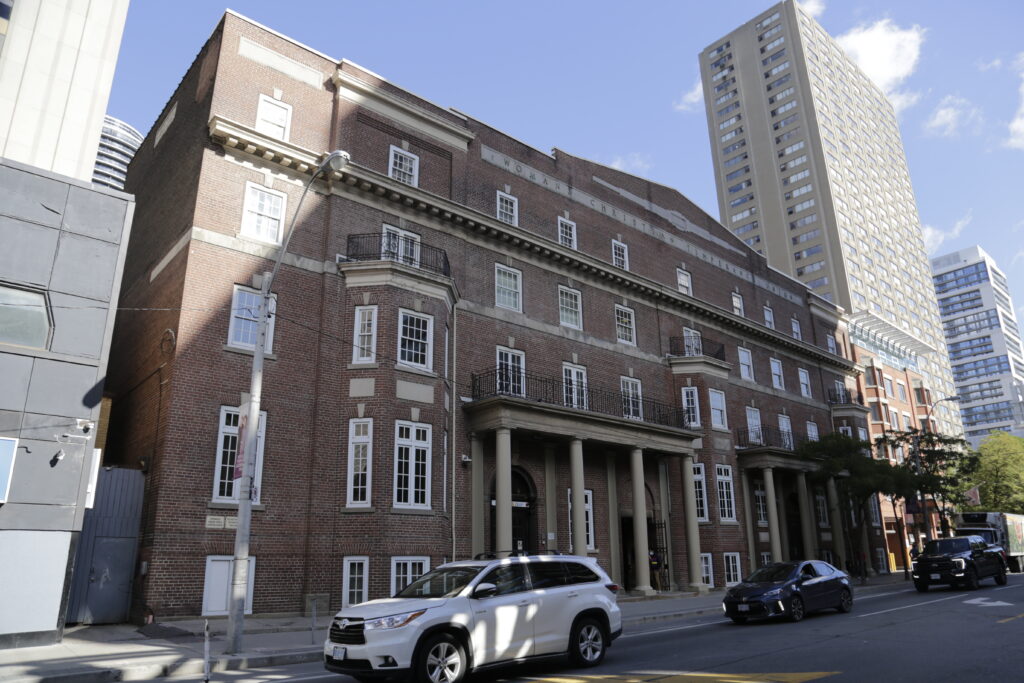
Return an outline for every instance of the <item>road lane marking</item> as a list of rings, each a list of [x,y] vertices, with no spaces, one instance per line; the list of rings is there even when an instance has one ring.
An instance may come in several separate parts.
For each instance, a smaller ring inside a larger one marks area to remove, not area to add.
[[[873,616],[890,612],[902,610],[954,599],[962,597],[958,595],[954,595],[948,597],[934,600],[916,603],[913,604],[870,613],[857,615],[858,618]]]
[[[659,671],[610,675],[546,676],[524,677],[528,680],[546,683],[583,683],[591,681],[600,681],[604,683],[804,683],[843,673],[838,671],[782,673],[751,673],[673,672]]]
[[[992,600],[984,597],[981,597],[963,601],[965,604],[969,604],[987,607],[1000,606],[998,607],[1012,606],[1013,603]]]
[[[1017,619],[1024,618],[1024,614],[1020,614],[1015,616],[1000,620],[996,623],[1006,623]]]

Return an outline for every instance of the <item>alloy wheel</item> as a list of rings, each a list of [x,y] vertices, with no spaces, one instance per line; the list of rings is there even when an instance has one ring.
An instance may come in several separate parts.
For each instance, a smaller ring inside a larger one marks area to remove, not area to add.
[[[433,683],[449,683],[460,680],[463,666],[461,654],[458,649],[450,642],[442,641],[433,645],[428,652],[426,658],[426,671],[428,679]]]
[[[577,645],[580,657],[585,663],[595,663],[600,660],[604,649],[604,642],[603,635],[598,626],[592,623],[587,623],[580,631]]]

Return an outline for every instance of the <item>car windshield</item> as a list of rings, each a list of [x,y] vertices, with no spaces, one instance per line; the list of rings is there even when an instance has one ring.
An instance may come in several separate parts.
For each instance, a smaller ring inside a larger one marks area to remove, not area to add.
[[[759,568],[746,578],[746,582],[753,583],[777,582],[787,580],[791,575],[794,569],[794,565],[790,564],[776,564]]]
[[[929,554],[945,554],[965,552],[969,550],[969,542],[967,538],[950,538],[948,539],[938,539],[927,542],[924,548],[924,553]]]
[[[395,597],[405,598],[420,597],[426,598],[449,597],[454,596],[466,586],[482,570],[484,566],[452,566],[450,567],[439,567],[421,576],[397,593]]]

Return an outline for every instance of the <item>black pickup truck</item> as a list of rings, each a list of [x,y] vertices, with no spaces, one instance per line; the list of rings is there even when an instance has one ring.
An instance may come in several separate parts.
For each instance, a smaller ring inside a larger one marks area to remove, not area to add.
[[[1007,571],[1001,547],[988,544],[981,536],[971,536],[939,539],[928,541],[913,565],[913,577],[915,588],[920,592],[926,592],[931,585],[962,586],[969,589],[976,589],[981,579],[992,577],[997,585],[1005,585],[1007,581]]]

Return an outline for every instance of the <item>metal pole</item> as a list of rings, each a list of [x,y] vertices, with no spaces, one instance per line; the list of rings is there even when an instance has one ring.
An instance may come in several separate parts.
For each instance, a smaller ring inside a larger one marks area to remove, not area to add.
[[[235,542],[228,626],[228,655],[241,653],[244,628],[245,598],[247,594],[249,549],[252,507],[253,482],[255,473],[256,454],[268,319],[271,302],[271,287],[288,247],[302,203],[310,187],[319,174],[329,168],[334,171],[340,170],[349,160],[349,155],[342,151],[334,151],[327,156],[316,169],[305,186],[277,254],[273,270],[262,275],[260,307],[250,382],[249,403],[244,425],[240,423],[241,452],[235,457],[243,457],[243,471],[238,483],[238,515]]]

